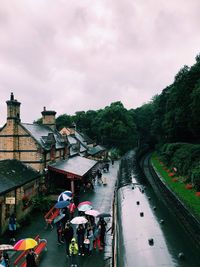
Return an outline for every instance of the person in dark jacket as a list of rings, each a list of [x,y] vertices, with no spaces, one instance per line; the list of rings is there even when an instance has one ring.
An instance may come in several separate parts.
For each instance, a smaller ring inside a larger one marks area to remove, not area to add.
[[[65,229],[63,231],[63,236],[65,241],[66,247],[66,252],[69,257],[69,246],[74,234],[74,231],[72,227],[68,221],[65,226]]]
[[[107,224],[103,217],[100,217],[99,221],[97,225],[98,225],[102,226],[100,228],[100,238],[101,246],[104,246],[105,244],[105,238],[106,228]]]
[[[79,250],[79,255],[85,256],[84,255],[84,245],[85,233],[85,229],[82,224],[80,224],[77,229],[76,231],[77,237],[78,246]]]
[[[33,249],[30,249],[27,254],[26,257],[26,267],[37,267],[36,262],[36,258],[37,256]]]

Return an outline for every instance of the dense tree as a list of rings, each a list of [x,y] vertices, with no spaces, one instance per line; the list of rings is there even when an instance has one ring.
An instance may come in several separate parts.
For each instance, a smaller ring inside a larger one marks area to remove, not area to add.
[[[58,130],[60,130],[64,127],[68,127],[71,126],[72,122],[72,117],[70,115],[64,114],[59,116],[56,118],[56,125]]]

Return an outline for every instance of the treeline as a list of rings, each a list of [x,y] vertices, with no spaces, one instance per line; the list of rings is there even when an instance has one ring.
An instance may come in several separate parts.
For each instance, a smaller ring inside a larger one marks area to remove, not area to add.
[[[183,175],[197,187],[200,189],[200,106],[200,57],[198,54],[195,64],[189,68],[188,66],[184,66],[176,75],[173,83],[165,88],[160,95],[155,96],[150,103],[146,104],[135,110],[137,129],[141,144],[147,143],[155,147],[164,162],[170,167],[177,167],[179,175]]]
[[[167,143],[182,142],[199,143],[200,139],[200,56],[196,56],[196,62],[192,67],[184,66],[177,74],[173,83],[165,88],[160,95],[155,96],[150,103],[146,104],[135,110],[136,118],[136,124],[141,143],[149,143],[154,145]]]
[[[98,144],[104,145],[108,148],[113,148],[118,149],[120,154],[122,154],[136,146],[138,138],[136,126],[134,117],[134,111],[125,109],[121,102],[115,102],[110,105],[104,108],[96,111],[92,110],[86,111],[78,111],[72,116],[65,114],[59,116],[56,120],[57,129],[59,130],[65,127],[70,127],[74,122],[78,130],[86,134]]]

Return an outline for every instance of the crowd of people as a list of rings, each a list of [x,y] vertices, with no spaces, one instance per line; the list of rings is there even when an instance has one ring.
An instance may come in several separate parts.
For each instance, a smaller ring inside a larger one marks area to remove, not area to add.
[[[83,215],[87,218],[87,223],[83,224],[79,224],[75,227],[69,222],[73,219],[79,200],[76,195],[71,199],[69,207],[64,208],[61,212],[64,216],[60,221],[56,222],[56,229],[58,246],[59,245],[65,244],[65,249],[66,255],[69,259],[72,266],[77,266],[77,260],[78,256],[84,257],[85,256],[91,256],[94,250],[99,249],[97,250],[101,252],[104,248],[105,244],[105,240],[106,228],[107,224],[103,217],[99,217],[97,220],[94,216],[89,215],[85,215],[84,212],[78,212],[79,217]],[[8,222],[10,241],[11,243],[15,242],[16,228],[17,223],[15,214],[13,213],[9,218],[9,224]],[[37,266],[36,263],[37,256],[33,249],[27,250],[26,259],[26,267],[33,267]],[[95,184],[96,178],[98,183],[103,183],[102,172],[109,172],[109,163],[106,163],[102,168],[97,170],[94,181]],[[5,251],[0,251],[0,262],[3,266],[10,267],[8,253]],[[115,164],[113,160],[112,165]]]
[[[96,223],[95,221],[95,217],[88,215],[84,215],[87,219],[87,223],[83,224],[78,224],[76,228],[71,225],[70,221],[74,213],[74,209],[70,214],[70,206],[64,210],[65,216],[63,219],[56,223],[57,240],[59,245],[65,244],[66,256],[70,258],[71,266],[76,266],[77,256],[91,256],[93,251],[97,249],[100,251],[102,251],[105,245],[105,240],[106,228],[107,224],[103,217],[100,217]],[[78,215],[83,215],[82,213]]]

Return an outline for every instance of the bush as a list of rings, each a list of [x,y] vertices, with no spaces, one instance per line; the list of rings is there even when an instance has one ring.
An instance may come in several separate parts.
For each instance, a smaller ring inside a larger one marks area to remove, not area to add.
[[[53,201],[49,198],[45,196],[36,196],[38,197],[34,197],[32,200],[33,209],[36,210],[44,212],[48,211],[52,206],[54,202],[55,201]]]
[[[196,190],[196,191],[200,191],[200,167],[198,167],[192,170],[192,176],[191,174],[192,180],[192,181]]]

